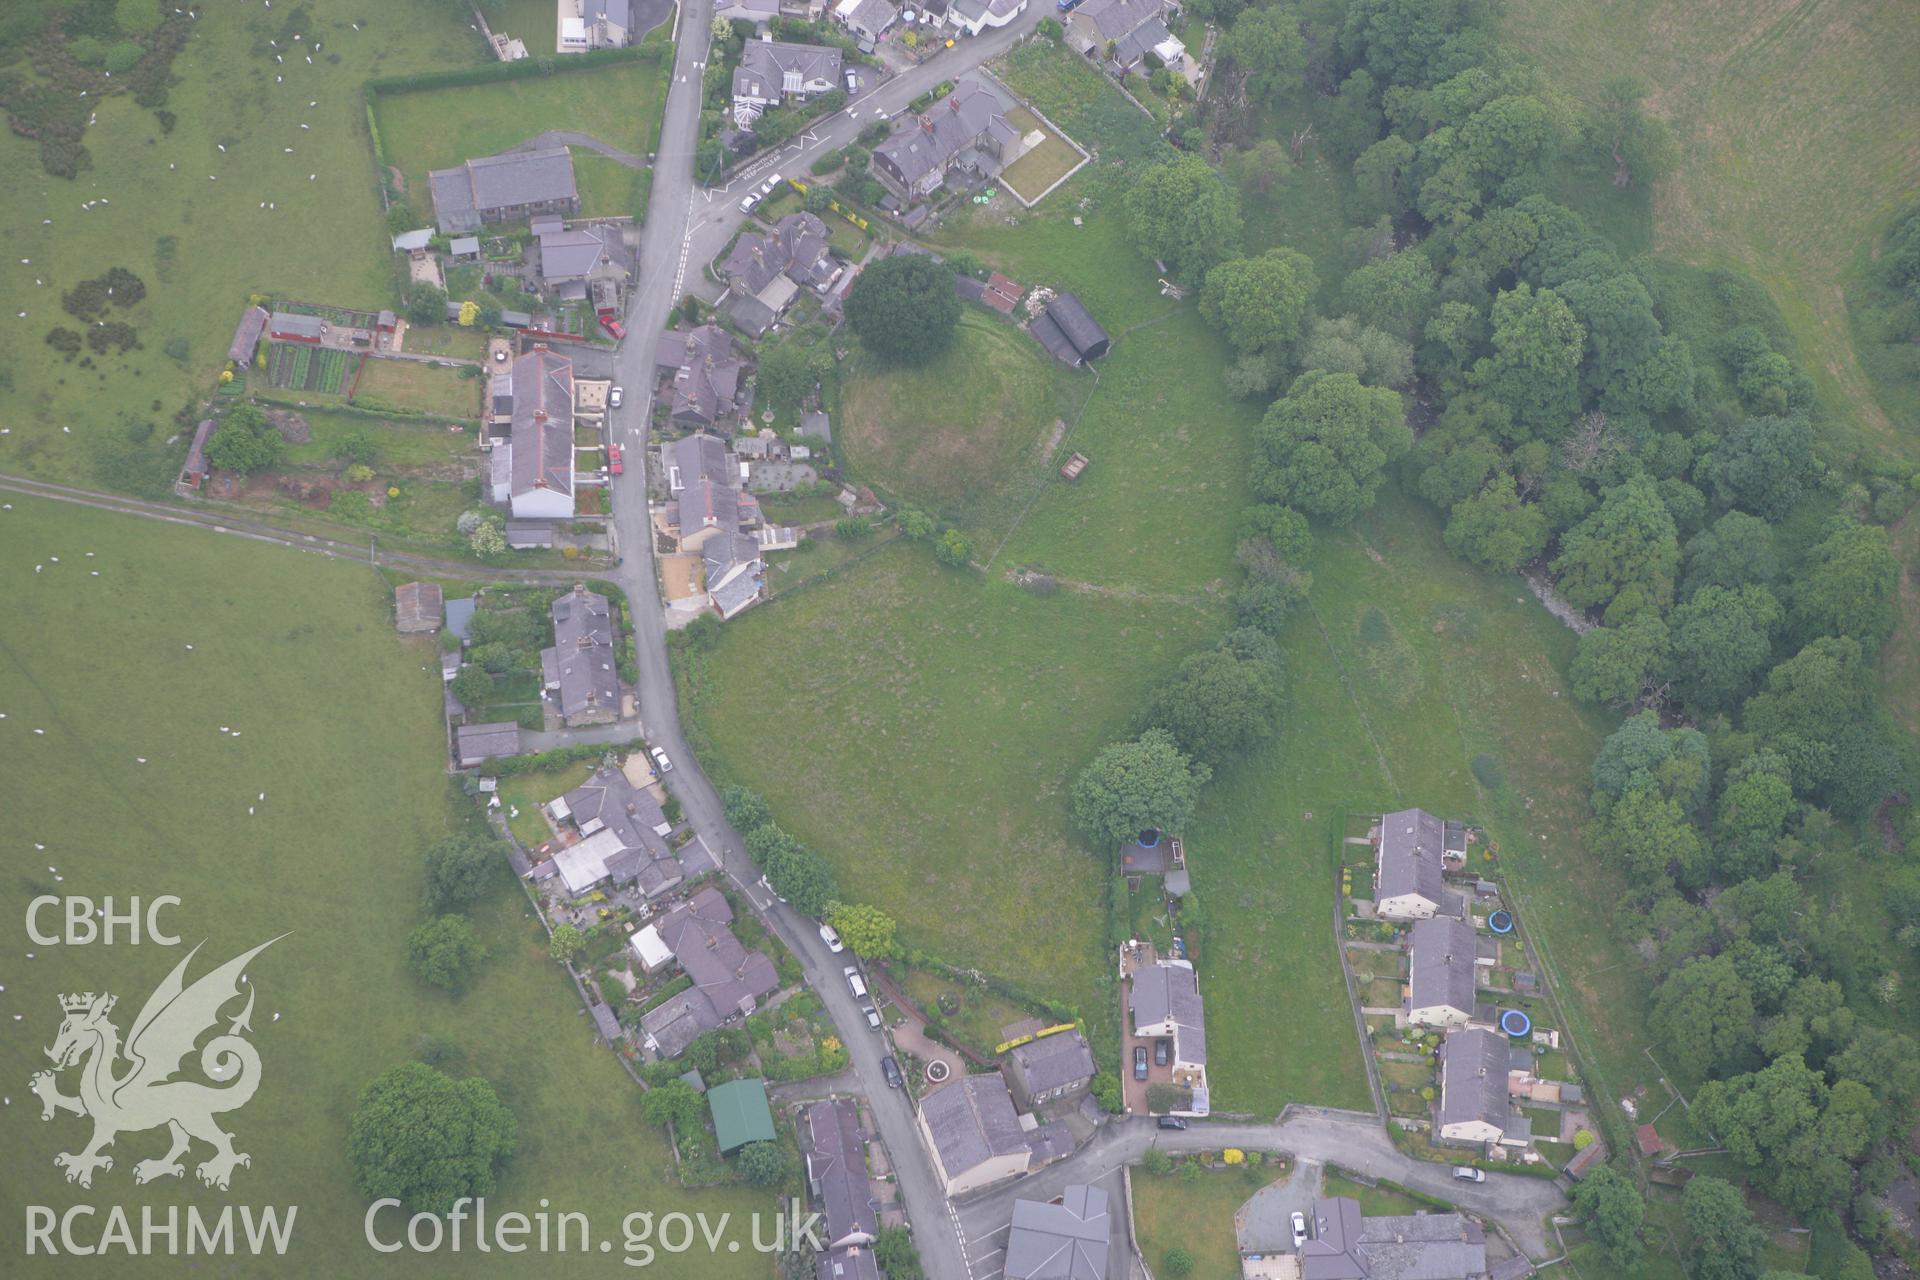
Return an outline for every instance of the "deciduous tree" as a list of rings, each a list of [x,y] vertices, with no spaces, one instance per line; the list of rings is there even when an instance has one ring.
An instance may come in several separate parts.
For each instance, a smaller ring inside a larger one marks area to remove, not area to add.
[[[1398,395],[1387,389],[1366,387],[1350,374],[1310,371],[1297,379],[1287,395],[1270,407],[1255,436],[1260,450],[1253,481],[1259,495],[1336,523],[1346,523],[1372,504],[1386,464],[1405,454],[1413,441]]]
[[[947,348],[960,316],[960,302],[953,288],[952,272],[921,254],[898,254],[881,259],[861,272],[846,300],[846,317],[865,347],[883,359],[904,364],[923,364]]]
[[[1165,729],[1149,729],[1135,740],[1116,743],[1104,749],[1076,780],[1072,793],[1072,813],[1075,823],[1099,848],[1112,848],[1150,828],[1179,833],[1189,823],[1200,787],[1212,776],[1206,764],[1191,762]]]
[[[1211,268],[1237,255],[1242,227],[1237,198],[1202,156],[1185,153],[1141,171],[1124,196],[1124,209],[1133,240],[1147,256],[1164,261],[1177,276],[1190,280],[1204,279]]]
[[[1689,1181],[1683,1196],[1683,1212],[1690,1238],[1689,1269],[1694,1280],[1756,1280],[1762,1273],[1766,1236],[1753,1220],[1737,1187],[1719,1178],[1703,1174]]]
[[[1644,1221],[1644,1200],[1634,1182],[1609,1164],[1592,1171],[1575,1186],[1571,1199],[1575,1215],[1607,1253],[1609,1260],[1624,1271],[1632,1272],[1643,1255],[1640,1234]]]
[[[469,919],[462,915],[446,914],[419,926],[409,935],[407,947],[409,964],[417,976],[429,984],[450,992],[457,991],[467,982],[486,953]]]
[[[1574,605],[1590,608],[1607,606],[1623,591],[1634,590],[1648,603],[1660,608],[1671,600],[1679,556],[1678,535],[1673,521],[1652,480],[1641,474],[1606,491],[1599,509],[1563,536],[1560,555],[1551,563],[1562,595]]]
[[[1254,257],[1233,259],[1210,269],[1199,301],[1204,315],[1221,328],[1236,349],[1249,353],[1289,350],[1299,339],[1312,297],[1318,286],[1311,259],[1284,246]]]
[[[485,1196],[494,1190],[497,1167],[515,1150],[516,1124],[513,1113],[500,1103],[491,1085],[477,1076],[457,1081],[422,1063],[403,1063],[384,1072],[363,1090],[349,1126],[349,1153],[359,1191],[370,1200],[394,1198],[410,1211],[445,1215],[461,1198]]]

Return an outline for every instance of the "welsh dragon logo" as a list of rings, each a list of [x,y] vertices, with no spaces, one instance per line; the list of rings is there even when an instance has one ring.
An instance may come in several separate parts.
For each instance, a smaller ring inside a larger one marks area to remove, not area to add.
[[[195,1139],[212,1146],[215,1152],[195,1169],[203,1184],[226,1190],[235,1167],[252,1163],[215,1120],[216,1115],[241,1108],[258,1089],[261,1067],[258,1052],[240,1033],[248,1031],[255,1000],[251,983],[247,984],[245,1008],[199,1050],[199,1069],[223,1088],[174,1077],[202,1034],[219,1022],[221,1008],[241,995],[240,980],[248,964],[279,937],[243,953],[187,986],[182,979],[199,946],[188,953],[146,1001],[122,1044],[118,1029],[109,1019],[118,998],[110,994],[74,994],[61,997],[64,1019],[53,1046],[44,1051],[56,1067],[33,1075],[29,1087],[42,1100],[44,1121],[63,1111],[92,1119],[94,1134],[82,1150],[53,1158],[69,1181],[90,1188],[95,1170],[111,1170],[114,1160],[104,1153],[119,1134],[167,1126],[172,1145],[162,1157],[137,1161],[133,1169],[136,1184],[185,1174],[181,1161]],[[78,1096],[60,1094],[54,1073],[80,1067]]]

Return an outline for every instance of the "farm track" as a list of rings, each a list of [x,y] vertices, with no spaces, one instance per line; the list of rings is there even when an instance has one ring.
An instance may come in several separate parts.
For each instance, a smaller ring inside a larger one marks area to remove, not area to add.
[[[372,534],[367,546],[326,536],[302,533],[224,509],[198,510],[0,473],[0,491],[62,502],[178,525],[194,526],[329,558],[367,562],[372,567],[386,566],[409,569],[436,577],[484,581],[505,581],[529,583],[568,583],[580,578],[580,571],[498,568],[404,552],[380,550]]]

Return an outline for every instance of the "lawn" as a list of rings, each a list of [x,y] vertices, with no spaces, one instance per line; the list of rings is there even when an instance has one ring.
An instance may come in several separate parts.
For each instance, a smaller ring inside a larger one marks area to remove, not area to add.
[[[1857,357],[1846,312],[1845,277],[1857,254],[1920,189],[1920,152],[1907,129],[1889,126],[1920,112],[1920,29],[1901,0],[1809,7],[1790,0],[1745,0],[1705,7],[1666,0],[1542,0],[1507,10],[1503,30],[1541,64],[1551,80],[1593,101],[1609,77],[1632,73],[1650,88],[1649,108],[1670,125],[1679,153],[1673,172],[1654,192],[1653,244],[1656,252],[1701,265],[1736,267],[1761,281],[1778,304],[1826,401],[1844,416],[1844,439],[1920,455],[1920,439],[1882,407]]]
[[[1371,1187],[1330,1171],[1323,1178],[1323,1195],[1329,1198],[1348,1197],[1358,1201],[1363,1216],[1401,1216],[1434,1211],[1436,1207],[1423,1200],[1388,1187]]]
[[[359,1090],[386,1067],[424,1054],[454,1074],[487,1077],[519,1118],[519,1148],[489,1199],[496,1212],[551,1206],[589,1213],[596,1237],[619,1240],[619,1218],[637,1209],[747,1212],[770,1204],[741,1191],[686,1193],[670,1182],[671,1151],[658,1131],[639,1123],[633,1085],[591,1034],[572,987],[545,956],[544,936],[505,870],[474,916],[490,954],[471,988],[455,999],[424,989],[405,967],[403,938],[421,919],[421,849],[476,812],[447,782],[439,723],[439,682],[431,638],[400,639],[391,631],[387,584],[364,568],[189,529],[15,497],[0,543],[0,585],[11,610],[0,652],[0,750],[11,764],[0,776],[13,901],[44,893],[181,898],[164,919],[185,946],[34,947],[14,913],[3,1006],[24,1019],[0,1056],[13,1101],[0,1111],[0,1139],[17,1155],[0,1174],[0,1198],[16,1216],[24,1205],[125,1204],[208,1208],[221,1199],[189,1181],[133,1189],[131,1163],[164,1149],[164,1133],[125,1133],[90,1192],[63,1182],[51,1159],[85,1134],[78,1118],[43,1124],[21,1088],[57,1027],[62,992],[113,991],[123,1032],[165,973],[203,940],[191,977],[274,935],[287,934],[249,967],[258,998],[249,1035],[265,1063],[258,1096],[223,1119],[253,1163],[236,1171],[231,1198],[241,1204],[299,1206],[287,1275],[517,1275],[525,1260],[496,1254],[375,1255],[363,1241],[364,1200],[352,1186],[344,1135]],[[677,1264],[705,1277],[763,1276],[766,1263],[745,1250]],[[541,1274],[606,1274],[606,1258],[545,1257]],[[141,1275],[204,1273],[197,1261],[144,1261]],[[40,1261],[35,1274],[82,1275],[93,1261]]]
[[[877,489],[950,519],[1002,536],[1018,512],[1017,504],[993,501],[1008,490],[1026,493],[1052,459],[1053,423],[1071,418],[1090,380],[1052,359],[1036,342],[1011,323],[976,308],[965,309],[950,345],[932,361],[918,366],[885,365],[865,355],[842,376],[838,440],[855,475]]]
[[[1260,1168],[1234,1171],[1206,1170],[1191,1182],[1179,1173],[1157,1177],[1135,1168],[1133,1175],[1133,1207],[1139,1247],[1154,1274],[1164,1274],[1165,1255],[1175,1247],[1185,1248],[1195,1261],[1190,1275],[1208,1280],[1225,1280],[1241,1273],[1233,1213],[1260,1188],[1278,1179],[1281,1170],[1264,1164]]]
[[[602,142],[644,158],[652,150],[664,101],[665,70],[660,60],[642,59],[539,77],[381,95],[375,110],[388,163],[403,176],[411,205],[424,216],[432,206],[427,184],[429,171],[458,165],[467,160],[495,154],[553,129],[587,133]]]
[[[377,411],[384,409],[408,410],[445,417],[478,419],[482,379],[463,377],[461,369],[419,361],[370,359],[361,375],[354,399],[355,405]]]
[[[585,217],[644,217],[646,192],[651,188],[645,171],[635,170],[618,161],[581,148],[574,148],[573,155],[576,182],[582,205],[581,215]]]
[[[362,433],[371,437],[377,446],[376,471],[388,467],[438,467],[454,460],[468,461],[477,454],[474,437],[463,431],[451,430],[444,424],[427,424],[416,421],[367,419],[353,414],[309,409],[300,411],[311,431],[308,442],[287,448],[285,459],[294,464],[328,464],[342,437]]]
[[[171,134],[126,95],[105,98],[85,139],[94,166],[72,182],[45,176],[33,141],[0,130],[0,164],[17,177],[0,194],[0,218],[12,258],[32,261],[0,276],[0,313],[7,317],[9,340],[0,346],[0,385],[7,385],[12,433],[0,447],[0,470],[121,487],[168,482],[186,445],[162,452],[172,413],[190,397],[209,391],[250,294],[375,308],[392,305],[392,258],[368,158],[359,85],[367,78],[477,62],[484,51],[453,7],[418,5],[348,8],[205,6],[179,58],[167,108],[179,117]],[[114,314],[140,329],[141,348],[100,359],[91,370],[53,358],[40,339],[54,326],[75,324],[60,308],[59,293],[111,266],[125,266],[146,280],[147,297],[132,309]],[[295,32],[324,45],[323,56],[275,62],[271,38],[288,47]],[[129,431],[138,423],[156,426],[150,445],[129,448]],[[84,213],[84,201],[108,201]]]
[[[1042,598],[1006,582],[939,568],[924,547],[895,542],[817,584],[790,593],[727,624],[716,650],[679,663],[683,709],[700,758],[724,782],[745,782],[764,792],[778,822],[829,860],[849,898],[876,904],[897,918],[905,945],[986,970],[1081,1009],[1097,1044],[1110,1043],[1116,1000],[1103,943],[1105,867],[1067,828],[1065,795],[1072,776],[1100,745],[1123,732],[1151,682],[1222,624],[1218,612],[1173,604],[1142,611],[1133,601],[1068,590]],[[778,652],[785,674],[778,682],[762,679],[768,654]]]
[[[1046,135],[1040,143],[1005,168],[1000,175],[1002,183],[1031,203],[1085,159],[1080,151],[1026,108],[1017,107],[1008,113],[1008,118],[1023,134],[1038,129]]]

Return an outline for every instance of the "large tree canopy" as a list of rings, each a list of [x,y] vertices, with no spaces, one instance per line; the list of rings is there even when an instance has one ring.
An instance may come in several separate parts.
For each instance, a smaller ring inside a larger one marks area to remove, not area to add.
[[[283,440],[278,430],[268,422],[264,413],[256,405],[241,403],[222,416],[217,427],[207,442],[205,453],[208,464],[216,469],[240,472],[253,472],[269,468],[277,464],[283,453]]]
[[[1139,247],[1147,256],[1164,261],[1182,279],[1202,279],[1216,265],[1234,257],[1239,251],[1242,226],[1236,193],[1226,185],[1202,156],[1184,153],[1141,171],[1127,190],[1124,206],[1131,234]]]
[[[1748,418],[1727,435],[1715,449],[1705,469],[1719,501],[1771,521],[1780,521],[1799,500],[1814,467],[1812,426],[1803,414]]]
[[[1673,670],[1679,690],[1689,706],[1701,711],[1728,710],[1749,692],[1771,658],[1773,638],[1783,620],[1783,609],[1765,586],[1749,585],[1734,589],[1708,585],[1672,611]]]
[[[1133,741],[1113,744],[1100,753],[1075,782],[1072,793],[1072,811],[1075,822],[1088,837],[1104,848],[1114,847],[1150,828],[1175,832],[1183,831],[1191,818],[1199,789],[1212,774],[1207,765],[1190,762],[1172,735],[1163,729],[1149,729]]]
[[[460,1198],[485,1196],[494,1190],[496,1167],[515,1150],[516,1120],[485,1079],[474,1077],[457,1081],[422,1063],[403,1063],[384,1072],[363,1090],[349,1127],[349,1151],[359,1189],[368,1199],[397,1198],[409,1211],[446,1214]]]
[[[1893,630],[1896,617],[1894,600],[1900,570],[1882,529],[1843,518],[1835,521],[1827,537],[1810,552],[1791,598],[1792,632],[1802,642],[1824,635],[1851,636],[1870,654]]]
[[[1288,248],[1276,248],[1256,257],[1232,259],[1210,269],[1200,299],[1201,311],[1211,322],[1221,327],[1232,346],[1246,354],[1288,349],[1299,339],[1312,297],[1319,285],[1310,258]]]
[[[1405,454],[1413,441],[1398,395],[1388,389],[1364,387],[1352,374],[1314,371],[1301,375],[1287,395],[1270,406],[1256,434],[1260,452],[1255,468],[1254,488],[1261,496],[1336,523],[1346,523],[1372,504],[1386,464]]]
[[[426,902],[428,910],[436,914],[460,910],[478,899],[490,884],[495,882],[505,859],[499,842],[488,837],[466,835],[445,837],[429,849],[426,855]]]
[[[952,271],[921,254],[898,254],[881,259],[861,272],[847,298],[846,311],[848,321],[867,349],[887,360],[908,364],[923,363],[943,351],[952,338],[960,313],[960,303],[953,287]]]
[[[1221,51],[1247,73],[1248,90],[1256,97],[1271,102],[1282,102],[1302,93],[1306,87],[1303,74],[1307,61],[1306,39],[1301,35],[1299,18],[1289,5],[1242,10],[1221,44]]]
[[[1282,689],[1282,670],[1275,641],[1258,630],[1232,632],[1217,649],[1187,658],[1172,679],[1159,687],[1151,697],[1146,714],[1147,722],[1172,734],[1182,749],[1194,758],[1214,766],[1223,765],[1271,737],[1277,729]]]
[[[1561,594],[1572,603],[1583,608],[1605,607],[1624,591],[1635,591],[1643,602],[1660,608],[1671,600],[1679,556],[1678,534],[1673,520],[1653,481],[1641,474],[1606,491],[1599,509],[1564,535],[1559,556],[1552,563]]]
[[[1536,291],[1523,282],[1497,296],[1492,309],[1492,355],[1477,361],[1471,376],[1472,383],[1510,408],[1515,423],[1551,440],[1564,435],[1580,409],[1579,369],[1585,344],[1585,331],[1571,309],[1550,289]]]

